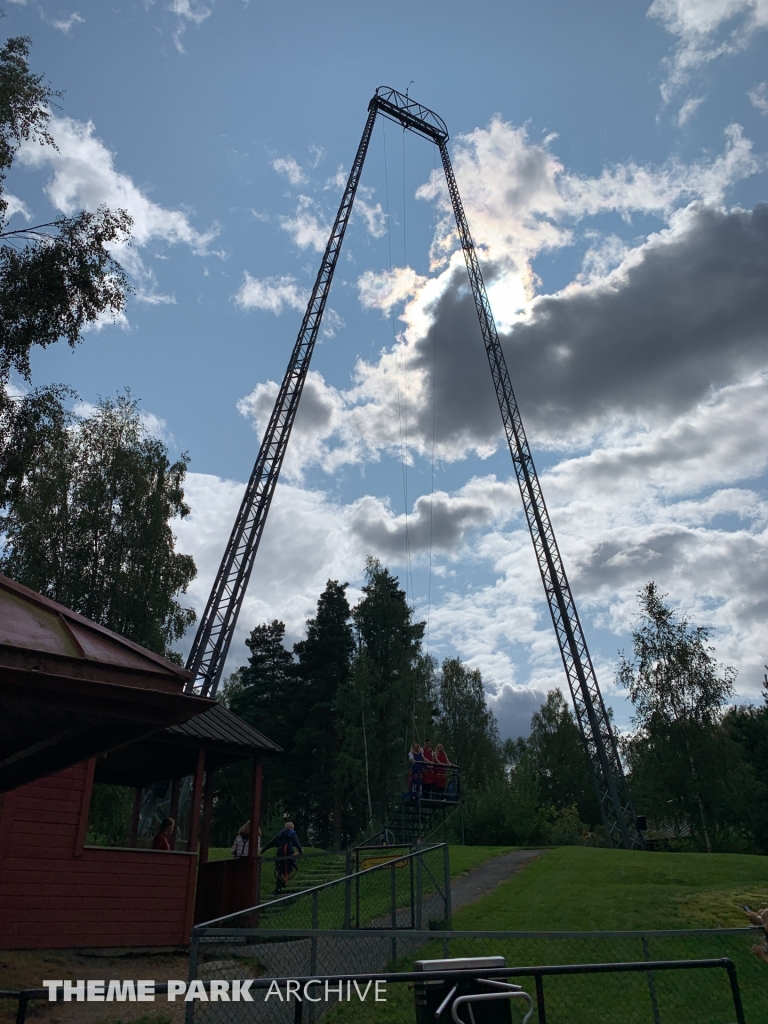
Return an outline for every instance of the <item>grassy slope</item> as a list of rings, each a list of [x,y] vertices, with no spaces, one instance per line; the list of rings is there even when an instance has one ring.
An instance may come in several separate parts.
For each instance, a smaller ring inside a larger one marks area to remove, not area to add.
[[[740,903],[768,904],[768,858],[744,855],[652,854],[568,847],[550,850],[517,875],[474,904],[454,914],[453,925],[456,930],[620,930],[734,926],[745,925]],[[550,999],[548,1016],[554,1024],[571,1024],[576,1019],[593,1019],[612,1024],[644,1024],[651,1019],[645,975],[616,977],[572,982],[574,1002],[557,1000],[557,982],[549,982]],[[768,1018],[768,969],[749,952],[751,937],[652,940],[653,955],[665,959],[730,956],[737,962],[748,1024],[760,1024]],[[488,941],[477,943],[459,939],[452,941],[449,956],[502,953],[510,964],[576,962],[587,960],[642,959],[643,953],[637,940],[621,943],[601,939],[586,947],[582,942],[533,940],[532,944]],[[730,1019],[726,980],[708,971],[707,976],[691,973],[655,977],[663,1022],[689,1021],[706,1024]],[[387,1004],[348,1004],[335,1007],[325,1019],[328,1024],[412,1024],[414,995],[403,986],[389,986]],[[398,965],[407,970],[418,956],[442,956],[442,945],[438,940]]]
[[[547,852],[526,869],[492,893],[454,915],[455,929],[500,930],[578,930],[744,926],[746,922],[739,904],[768,903],[768,859],[760,856],[721,854],[663,854],[566,847]]]

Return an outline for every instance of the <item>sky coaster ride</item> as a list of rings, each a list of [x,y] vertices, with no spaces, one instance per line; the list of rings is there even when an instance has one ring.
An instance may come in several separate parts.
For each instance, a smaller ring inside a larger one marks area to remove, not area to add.
[[[629,794],[610,720],[602,697],[528,443],[447,148],[449,137],[445,123],[437,114],[392,88],[380,87],[369,102],[368,115],[298,336],[187,662],[193,674],[188,690],[209,697],[216,693],[287,448],[376,119],[379,114],[438,146],[502,419],[582,739],[595,782],[602,817],[611,846],[643,849],[643,839]]]

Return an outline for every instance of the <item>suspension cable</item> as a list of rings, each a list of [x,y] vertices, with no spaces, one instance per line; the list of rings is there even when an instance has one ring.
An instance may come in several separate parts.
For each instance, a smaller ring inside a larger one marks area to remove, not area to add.
[[[415,594],[413,582],[409,532],[408,487],[408,365],[409,354],[407,338],[404,333],[404,443],[403,466],[405,502],[405,539],[406,561],[406,592],[409,580],[411,592],[411,607],[415,609]],[[405,146],[406,128],[402,129],[402,182],[403,204],[403,267],[404,271],[408,269],[407,254],[407,223]]]
[[[430,510],[429,551],[428,587],[428,599],[426,637],[427,656],[430,655],[431,588],[432,578],[433,536],[433,514],[435,450],[436,408],[436,373],[437,351],[437,315],[432,325],[433,341],[432,393],[432,428],[431,451],[431,477]],[[433,205],[435,216],[435,233],[437,229],[437,209],[436,204],[437,184],[436,150],[433,146]]]
[[[406,599],[408,587],[408,517],[407,494],[407,473],[404,448],[403,421],[400,388],[400,367],[397,336],[394,312],[394,302],[390,301],[390,317],[393,339],[393,351],[395,356],[396,374],[396,389],[397,397],[400,457],[403,488],[406,530]],[[390,276],[390,287],[392,284],[393,261],[392,254],[391,225],[388,179],[388,170],[385,119],[381,119],[384,148],[385,189],[387,216],[387,232]]]

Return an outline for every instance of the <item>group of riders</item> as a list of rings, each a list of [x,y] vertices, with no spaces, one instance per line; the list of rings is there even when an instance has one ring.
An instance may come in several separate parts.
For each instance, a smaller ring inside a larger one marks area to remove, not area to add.
[[[422,747],[418,742],[414,742],[408,755],[410,764],[408,793],[411,800],[430,799],[444,799],[451,796],[455,783],[453,779],[448,780],[448,768],[455,767],[449,760],[442,743],[438,743],[434,751],[428,739]]]

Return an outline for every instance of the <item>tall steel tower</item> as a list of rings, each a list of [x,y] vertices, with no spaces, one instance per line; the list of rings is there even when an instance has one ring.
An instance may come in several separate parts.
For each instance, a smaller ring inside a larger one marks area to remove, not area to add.
[[[438,145],[505,432],[580,730],[594,779],[602,815],[611,844],[631,849],[643,846],[610,721],[603,701],[530,450],[447,149],[449,135],[444,121],[437,114],[392,88],[379,87],[368,105],[368,117],[294,349],[187,663],[194,676],[188,688],[212,697],[216,692],[280,472],[363,167],[377,113]]]

